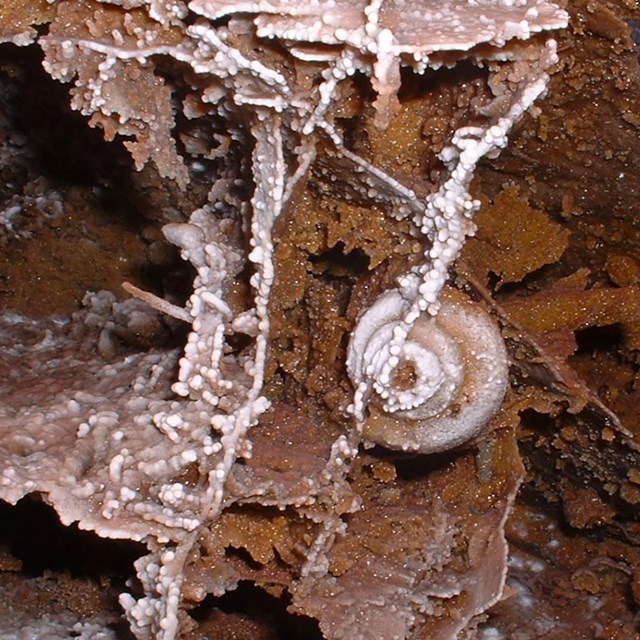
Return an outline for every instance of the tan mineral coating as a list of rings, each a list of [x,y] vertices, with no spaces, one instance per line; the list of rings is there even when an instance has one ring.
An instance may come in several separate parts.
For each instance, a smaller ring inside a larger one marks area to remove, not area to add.
[[[521,464],[514,445],[514,432],[527,470],[526,486],[506,527],[514,555],[506,598],[489,613],[486,624],[524,639],[581,637],[626,640],[638,633],[635,611],[640,604],[638,489],[640,466],[637,445],[612,424],[597,402],[601,400],[618,415],[624,428],[638,434],[638,340],[638,298],[640,194],[640,94],[639,45],[633,42],[628,20],[640,24],[636,2],[569,2],[573,26],[560,38],[561,60],[539,119],[527,118],[508,149],[481,169],[475,190],[487,205],[476,219],[481,229],[462,254],[458,283],[490,291],[510,344],[514,385],[482,448],[425,462],[376,451],[363,452],[350,480],[369,508],[350,517],[354,534],[336,544],[329,559],[331,576],[345,579],[354,566],[384,557],[398,567],[421,548],[425,528],[433,529],[440,514],[452,513],[469,524],[507,494]],[[248,471],[271,469],[286,475],[310,474],[321,465],[351,391],[343,369],[346,339],[359,309],[416,259],[417,250],[404,224],[390,223],[383,213],[319,193],[312,177],[294,209],[280,222],[276,282],[271,305],[273,327],[267,391],[275,403],[255,437],[255,452]],[[46,224],[1,252],[2,304],[8,309],[50,315],[74,308],[87,288],[108,288],[120,295],[119,282],[134,276],[150,257],[140,257],[149,244],[136,225],[97,212],[69,188],[66,218],[57,225]],[[296,514],[248,505],[226,513],[214,527],[220,546],[207,549],[191,566],[185,594],[195,603],[202,599],[199,590],[218,569],[214,559],[226,556],[229,571],[280,599],[300,565],[299,542],[309,535],[309,523]],[[366,117],[353,122],[354,138],[383,168],[406,178],[418,192],[425,173],[434,169],[426,151],[443,143],[443,132],[451,130],[460,106],[484,85],[475,78],[459,93],[454,83],[443,83],[436,96],[411,87],[389,129],[381,131]],[[39,590],[21,574],[8,529],[3,529],[0,581],[5,597],[37,612],[61,600],[81,617],[108,605],[88,568],[80,581],[59,572],[49,573],[47,590]],[[207,633],[239,638],[319,637],[314,626],[286,634],[265,613],[274,601],[268,600],[261,612],[209,608],[185,637],[195,639]],[[151,176],[146,185],[164,202],[175,202],[166,181]],[[290,459],[275,442],[295,442],[300,448]],[[474,541],[463,537],[451,542],[453,555]],[[81,243],[75,225],[82,219],[90,239]],[[528,597],[536,603],[527,621],[520,613]],[[99,580],[110,585],[117,579],[102,567]],[[44,246],[53,259],[34,260]],[[552,629],[544,628],[545,618],[557,621]],[[416,638],[430,638],[428,626]],[[313,617],[315,603],[302,612]],[[148,195],[141,206],[152,209]]]

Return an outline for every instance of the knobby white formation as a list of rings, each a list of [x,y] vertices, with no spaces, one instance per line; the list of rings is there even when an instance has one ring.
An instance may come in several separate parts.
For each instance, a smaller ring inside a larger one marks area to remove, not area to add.
[[[312,0],[303,4],[274,0],[244,1],[230,2],[226,0],[193,0],[188,4],[191,9],[213,19],[244,12],[257,15],[255,22],[258,37],[279,39],[289,43],[291,53],[303,60],[333,62],[325,77],[329,84],[360,69],[370,76],[378,97],[375,104],[380,124],[386,124],[398,104],[397,93],[400,87],[400,64],[410,65],[418,71],[452,64],[466,56],[466,52],[483,43],[500,47],[513,38],[525,39],[540,31],[566,26],[567,15],[552,3],[541,0],[448,0],[441,2],[416,3],[411,0],[335,0],[329,5],[322,0]]]
[[[352,410],[365,433],[371,430],[364,427],[367,398],[373,391],[382,396],[396,397],[393,388],[397,370],[408,360],[415,363],[417,378],[423,366],[411,351],[410,335],[416,333],[416,322],[424,323],[423,314],[437,317],[440,307],[440,298],[450,267],[458,256],[466,238],[476,232],[472,218],[481,203],[470,196],[468,189],[480,158],[506,147],[508,133],[513,125],[545,90],[548,79],[546,69],[557,60],[554,41],[548,41],[535,70],[517,90],[506,112],[494,122],[482,127],[463,127],[453,134],[452,143],[441,152],[440,157],[450,170],[450,176],[436,192],[428,196],[423,211],[414,215],[414,223],[430,241],[423,263],[399,279],[397,291],[385,295],[364,314],[353,333],[350,350],[350,375],[356,389]],[[506,387],[506,356],[500,339],[493,338],[490,343],[495,352],[492,361],[493,373],[488,377],[492,383],[484,387],[485,394],[470,394],[479,405],[473,413],[474,420],[463,419],[456,421],[441,418],[443,412],[459,411],[459,402],[454,393],[450,407],[436,411],[431,419],[414,423],[415,428],[425,430],[402,442],[394,439],[394,447],[429,452],[460,444],[478,433],[499,406]],[[364,350],[363,345],[371,338],[371,325],[385,326],[386,343]],[[489,331],[487,323],[480,320],[482,329],[468,323],[466,341],[475,342],[475,331]],[[402,403],[394,404],[385,401],[383,409],[392,414],[404,410]],[[468,302],[464,302],[459,312],[465,315]],[[378,429],[376,440],[385,442]],[[442,431],[453,429],[447,438]],[[485,411],[484,403],[493,410]],[[393,307],[392,316],[387,304]],[[435,390],[426,392],[433,396]]]
[[[506,382],[506,355],[495,326],[454,294],[441,295],[449,269],[474,227],[472,217],[479,205],[467,191],[479,159],[503,149],[512,126],[546,88],[548,67],[556,60],[554,41],[520,44],[532,34],[566,26],[567,13],[545,0],[346,0],[301,2],[202,0],[102,0],[130,10],[120,30],[87,20],[86,30],[64,32],[64,14],[74,3],[59,2],[60,20],[41,41],[46,56],[45,67],[54,78],[77,82],[72,105],[108,128],[108,118],[119,113],[117,131],[135,138],[126,142],[139,166],[151,158],[161,173],[186,183],[187,173],[170,133],[174,124],[169,93],[156,105],[130,105],[117,89],[118,71],[140,82],[165,86],[151,71],[156,56],[168,56],[191,67],[197,99],[185,105],[185,112],[207,110],[228,119],[233,140],[253,143],[251,165],[254,187],[252,202],[230,205],[226,190],[237,176],[224,174],[212,188],[209,205],[193,213],[188,223],[165,226],[165,233],[198,272],[187,308],[175,310],[176,317],[193,321],[174,389],[180,400],[157,397],[156,381],[170,369],[171,357],[140,357],[141,377],[131,384],[140,397],[125,401],[126,411],[107,411],[117,369],[101,371],[106,391],[98,398],[73,397],[41,421],[78,421],[77,439],[96,444],[104,431],[113,434],[92,459],[86,451],[71,460],[73,468],[86,475],[96,457],[106,464],[98,479],[85,478],[72,494],[56,485],[55,465],[37,480],[29,478],[36,468],[23,463],[7,466],[0,484],[1,496],[14,502],[30,490],[46,493],[67,519],[105,535],[145,539],[154,552],[136,564],[146,595],[137,601],[128,595],[121,599],[138,639],[173,640],[178,630],[180,594],[187,555],[201,532],[224,509],[227,483],[237,458],[252,455],[247,433],[269,405],[262,393],[270,325],[268,306],[274,277],[273,228],[313,161],[316,141],[325,140],[327,162],[350,168],[353,191],[382,204],[397,219],[410,217],[425,242],[424,260],[364,312],[352,336],[348,368],[356,390],[352,410],[364,437],[389,447],[429,452],[456,445],[475,435],[500,402]],[[330,111],[344,80],[358,71],[369,76],[378,98],[374,104],[378,124],[388,124],[397,109],[401,65],[418,72],[452,65],[463,59],[490,67],[495,98],[479,107],[474,125],[458,129],[440,155],[448,177],[423,201],[406,186],[349,149]],[[330,508],[303,572],[307,577],[326,564],[326,551],[344,523]],[[334,443],[324,484],[339,484],[358,448],[352,433]],[[238,307],[231,294],[234,281],[248,260],[253,266],[251,308]],[[469,335],[453,348],[461,317],[464,328],[477,323],[491,340],[482,352]],[[393,436],[375,425],[380,410],[413,424]],[[292,67],[307,64],[314,82],[298,82]],[[132,438],[120,426],[134,415],[140,433]],[[157,23],[157,30],[144,29],[138,22],[140,9]],[[193,486],[181,479],[194,469],[207,481]],[[230,338],[240,333],[248,339],[248,346],[235,349]],[[34,438],[14,445],[29,452],[41,446]],[[430,396],[436,407],[422,410],[416,395]],[[235,130],[238,113],[249,123],[246,131]],[[241,250],[243,233],[249,237],[250,251],[246,257]],[[445,409],[444,392],[452,392],[453,403]],[[299,504],[300,496],[272,504]],[[268,54],[271,40],[283,47]],[[469,617],[489,605],[480,602]],[[439,426],[433,426],[433,415],[443,418]]]

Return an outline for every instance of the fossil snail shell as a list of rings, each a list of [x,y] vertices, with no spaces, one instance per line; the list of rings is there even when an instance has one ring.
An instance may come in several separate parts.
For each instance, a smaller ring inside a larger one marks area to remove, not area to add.
[[[394,333],[400,325],[408,303],[396,289],[387,291],[361,316],[353,332],[348,350],[347,369],[356,390],[355,414],[359,414],[364,440],[392,449],[428,453],[446,450],[457,446],[478,435],[498,409],[504,397],[508,380],[508,359],[504,343],[497,324],[482,307],[457,290],[447,288],[441,292],[441,306],[437,315],[422,314],[410,329],[405,339],[394,347]]]

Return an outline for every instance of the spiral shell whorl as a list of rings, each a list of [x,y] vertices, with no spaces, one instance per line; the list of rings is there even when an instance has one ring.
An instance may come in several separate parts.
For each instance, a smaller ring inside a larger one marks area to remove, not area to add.
[[[348,372],[356,388],[354,411],[365,439],[389,448],[427,453],[445,450],[459,445],[478,434],[500,406],[506,389],[508,370],[506,350],[497,325],[479,304],[473,302],[458,290],[446,289],[441,294],[442,305],[437,316],[422,314],[411,327],[404,320],[408,302],[396,289],[384,293],[360,318],[351,338],[347,361]]]

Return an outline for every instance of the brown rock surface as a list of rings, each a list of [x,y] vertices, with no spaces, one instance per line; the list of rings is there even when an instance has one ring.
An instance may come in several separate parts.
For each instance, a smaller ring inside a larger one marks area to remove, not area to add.
[[[322,151],[276,229],[276,279],[270,304],[271,330],[266,390],[273,404],[252,435],[254,456],[237,464],[231,476],[229,505],[192,552],[185,570],[183,638],[376,638],[396,632],[406,638],[539,638],[630,639],[638,636],[640,515],[640,296],[640,10],[633,0],[570,0],[571,26],[559,35],[559,59],[537,119],[527,114],[499,157],[482,162],[473,191],[483,202],[476,237],[468,241],[451,281],[485,303],[501,323],[511,358],[511,388],[486,437],[466,449],[436,456],[394,454],[377,448],[363,449],[346,475],[329,459],[353,391],[344,367],[347,340],[360,309],[421,258],[422,247],[406,221],[393,221],[378,203],[343,195],[351,189],[341,170],[327,188],[325,177],[331,162]],[[217,122],[204,124],[195,115],[211,105],[193,101],[175,119],[171,100],[198,81],[177,63],[165,60],[141,79],[128,67],[126,87],[144,102],[123,132],[117,94],[111,115],[92,118],[109,139],[122,132],[139,168],[151,157],[152,164],[139,173],[117,142],[106,144],[71,114],[48,120],[60,128],[37,126],[38,113],[65,113],[68,95],[39,71],[30,49],[0,48],[0,201],[0,304],[5,312],[45,318],[77,311],[86,290],[108,289],[122,299],[121,282],[129,279],[181,304],[192,277],[158,230],[164,222],[183,221],[208,198],[201,167],[182,158],[206,146],[205,168],[241,155]],[[65,613],[56,632],[82,623],[97,638],[128,638],[113,592],[134,574],[131,562],[141,548],[95,548],[83,555],[52,549],[35,565],[39,541],[23,546],[15,536],[31,497],[13,507],[4,504],[0,537],[0,619],[34,620]],[[446,133],[466,122],[471,106],[489,93],[485,70],[463,64],[421,77],[403,70],[398,107],[386,129],[375,126],[369,85],[356,76],[335,111],[354,149],[424,197],[439,179],[436,155],[448,141]],[[143,349],[177,347],[184,333],[171,325],[120,332],[91,325],[73,345],[100,361]],[[81,1],[64,15],[83,31],[118,26],[131,5],[130,38],[146,22],[138,3]],[[0,9],[0,36],[12,43],[7,14],[23,31],[53,19],[48,5],[11,2],[18,19]],[[510,557],[505,597],[478,617],[475,599],[498,600],[504,551],[502,526],[524,471],[524,483],[505,528]],[[60,533],[37,502],[34,527],[46,542]],[[248,294],[248,273],[241,273],[230,296],[241,308]],[[188,487],[203,482],[195,466],[174,479]],[[302,571],[311,553],[326,561],[324,573]],[[305,63],[281,71],[304,81]],[[99,61],[89,58],[79,75],[94,75]],[[45,339],[45,332],[33,329],[22,346]],[[324,526],[333,544],[315,548]],[[119,560],[117,568],[98,561],[106,552]],[[174,42],[174,25],[164,30],[163,44]],[[73,99],[81,106],[86,98],[76,87]],[[154,147],[172,141],[158,157]],[[160,101],[147,111],[149,94]]]

